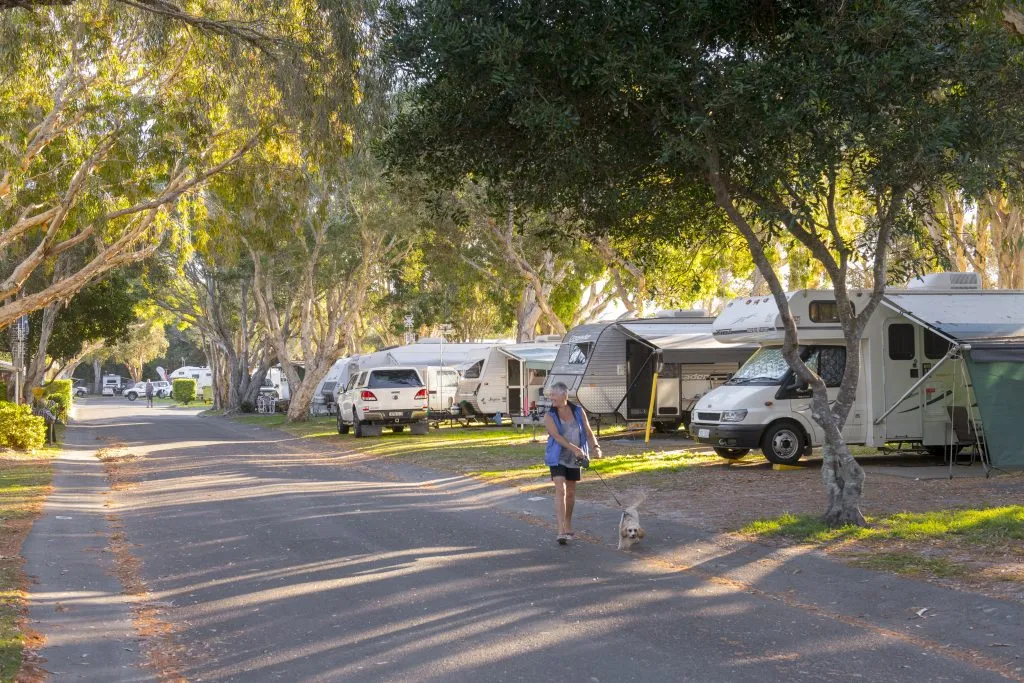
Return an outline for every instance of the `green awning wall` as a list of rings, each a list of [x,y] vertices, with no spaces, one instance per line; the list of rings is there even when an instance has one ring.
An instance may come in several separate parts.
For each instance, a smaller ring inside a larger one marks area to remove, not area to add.
[[[977,402],[987,449],[992,466],[1001,469],[1024,469],[1024,362],[1012,359],[1018,354],[977,349],[967,352],[967,365]]]

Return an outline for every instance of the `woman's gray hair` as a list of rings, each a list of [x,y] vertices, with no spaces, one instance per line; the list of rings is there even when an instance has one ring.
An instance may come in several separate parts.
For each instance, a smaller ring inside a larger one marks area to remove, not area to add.
[[[549,393],[552,394],[558,393],[563,395],[568,396],[569,391],[569,387],[563,382],[556,382],[551,385]]]

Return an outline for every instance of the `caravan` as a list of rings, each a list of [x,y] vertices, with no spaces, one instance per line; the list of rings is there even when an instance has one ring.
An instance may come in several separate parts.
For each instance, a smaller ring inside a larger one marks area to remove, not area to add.
[[[458,385],[457,398],[460,410],[486,416],[501,414],[515,417],[527,415],[534,411],[541,396],[544,383],[558,353],[559,345],[556,341],[543,337],[534,343],[498,345],[491,348],[486,356],[461,366],[462,378]]]
[[[168,379],[173,384],[173,379],[195,379],[197,387],[197,395],[201,396],[205,387],[212,386],[213,383],[212,372],[209,367],[191,366],[184,366],[175,370],[169,374]]]
[[[629,422],[647,420],[653,390],[655,395],[652,425],[661,431],[674,430],[690,421],[691,408],[695,400],[730,377],[757,347],[749,343],[721,343],[712,337],[712,319],[700,311],[666,311],[653,318],[580,325],[570,330],[559,350],[545,385],[545,392],[553,383],[562,382],[568,386],[570,401],[577,403],[598,419]],[[656,388],[654,377],[655,370],[658,374]]]
[[[980,280],[975,273],[940,273],[916,280],[908,289],[889,289],[865,327],[859,350],[860,372],[855,401],[842,432],[847,443],[878,447],[890,442],[912,443],[940,456],[957,452],[989,417],[979,412],[990,396],[974,396],[972,378],[993,375],[996,361],[1006,361],[1024,342],[1024,291],[980,291]],[[780,352],[785,332],[773,297],[747,297],[731,301],[713,325],[716,339],[757,343],[761,347],[730,380],[698,401],[690,433],[726,458],[739,458],[758,447],[772,463],[794,463],[823,442],[823,433],[810,414],[810,391],[796,380]],[[799,332],[801,357],[826,381],[830,396],[837,394],[846,364],[846,348],[832,291],[800,290],[787,295]],[[868,300],[869,291],[855,291],[850,298],[854,308]],[[1008,369],[1009,376],[1020,376],[1020,363]]]

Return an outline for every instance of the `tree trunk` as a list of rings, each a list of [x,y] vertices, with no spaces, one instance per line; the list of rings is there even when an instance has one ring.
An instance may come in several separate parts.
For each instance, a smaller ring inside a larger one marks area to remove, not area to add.
[[[530,286],[523,290],[517,310],[517,328],[516,337],[518,343],[530,342],[535,339],[537,326],[542,316],[542,311],[536,300],[536,292]]]
[[[32,404],[32,389],[42,385],[48,365],[47,360],[47,353],[48,345],[58,313],[60,303],[51,303],[43,309],[41,326],[39,339],[36,350],[31,363],[27,366],[22,389],[22,397],[25,403]]]
[[[96,395],[100,395],[102,390],[102,367],[101,362],[98,358],[94,358],[92,362],[94,373],[94,382],[93,393]]]
[[[305,376],[298,387],[292,385],[287,416],[288,422],[306,421],[309,417],[309,409],[317,386],[329,370],[330,366],[326,365],[322,368],[318,368],[315,372],[308,368]]]

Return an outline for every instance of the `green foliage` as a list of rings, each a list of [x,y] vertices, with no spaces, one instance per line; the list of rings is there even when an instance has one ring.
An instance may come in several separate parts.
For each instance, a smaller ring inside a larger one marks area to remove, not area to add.
[[[53,411],[60,422],[67,424],[70,417],[70,410],[73,399],[73,382],[69,379],[56,380],[44,386],[44,398],[55,406]]]
[[[43,447],[46,441],[46,425],[43,418],[33,415],[30,406],[24,404],[20,405],[6,402],[0,402],[0,447],[22,450],[33,450]]]
[[[179,379],[172,380],[172,398],[179,403],[187,405],[196,399],[197,382],[193,379]]]
[[[7,400],[7,396],[8,388],[7,383],[0,381],[0,401],[4,401]]]

